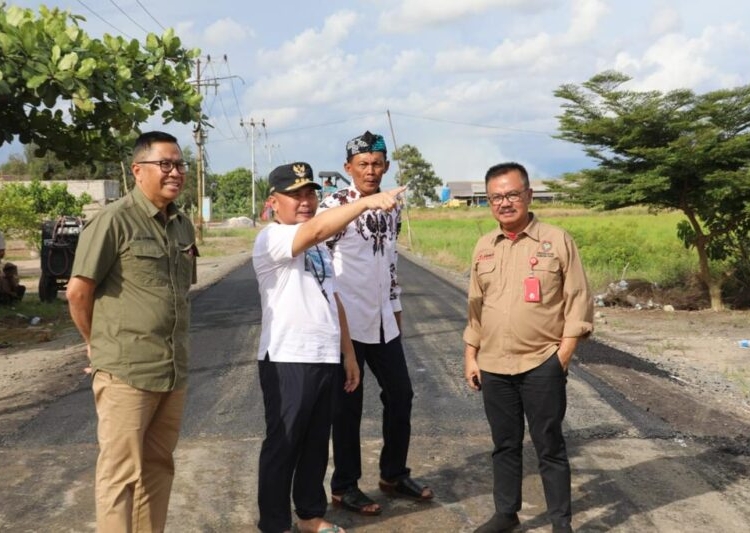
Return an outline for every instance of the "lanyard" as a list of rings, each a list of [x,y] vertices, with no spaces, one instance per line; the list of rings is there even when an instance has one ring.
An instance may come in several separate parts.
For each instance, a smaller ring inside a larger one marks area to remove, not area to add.
[[[328,303],[330,301],[327,294],[323,286],[323,283],[326,278],[325,263],[324,264],[322,253],[317,245],[315,245],[315,250],[317,253],[318,264],[312,254],[312,249],[305,250],[305,260],[307,268],[313,275],[317,282],[323,295]],[[320,267],[320,271],[318,271],[318,267]]]

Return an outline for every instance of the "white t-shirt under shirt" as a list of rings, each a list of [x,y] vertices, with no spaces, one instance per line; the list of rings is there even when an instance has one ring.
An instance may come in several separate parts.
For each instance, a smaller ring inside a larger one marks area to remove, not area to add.
[[[262,230],[256,238],[253,250],[253,265],[258,282],[262,309],[262,325],[257,359],[263,360],[268,352],[270,361],[279,362],[312,363],[340,363],[340,329],[336,303],[333,295],[335,289],[330,254],[325,245],[317,245],[292,258],[292,244],[300,225],[287,225],[272,223]]]

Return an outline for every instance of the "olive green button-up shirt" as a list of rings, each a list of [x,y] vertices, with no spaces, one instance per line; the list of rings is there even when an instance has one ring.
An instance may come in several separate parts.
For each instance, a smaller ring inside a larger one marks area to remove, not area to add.
[[[173,204],[169,205],[167,219],[136,187],[131,193],[97,213],[81,232],[75,255],[72,276],[80,276],[94,280],[96,285],[90,341],[92,370],[108,372],[136,388],[153,391],[167,391],[185,387],[187,379],[188,367],[190,305],[188,298],[189,287],[196,277],[196,249],[193,225]]]
[[[512,240],[507,238],[499,228],[481,237],[475,247],[472,257],[468,298],[468,323],[463,335],[464,342],[479,349],[477,360],[480,370],[512,376],[537,367],[556,351],[563,337],[587,337],[593,330],[593,301],[576,246],[570,235],[560,228],[539,222],[532,213],[530,224]],[[539,282],[539,301],[527,301],[526,280],[533,277]]]

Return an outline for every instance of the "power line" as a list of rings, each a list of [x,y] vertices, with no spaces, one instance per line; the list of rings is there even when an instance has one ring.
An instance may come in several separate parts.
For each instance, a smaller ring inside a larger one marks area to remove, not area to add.
[[[233,82],[232,81],[231,86],[233,95],[236,107],[238,112],[241,117],[244,116],[242,112],[237,94],[235,90]],[[227,72],[230,78],[233,77],[230,69],[227,55],[225,54],[223,57],[227,70]],[[244,80],[238,76],[238,77],[244,85]]]
[[[375,116],[379,116],[381,112],[371,113],[331,122],[294,128],[278,131],[277,134],[281,134],[293,132],[300,131],[333,125],[349,122],[363,118],[367,118]]]
[[[79,3],[96,17],[116,31],[118,33],[123,35],[129,39],[133,39],[135,38],[124,32],[113,25],[107,20],[87,5],[81,0],[77,0]]]
[[[545,135],[552,135],[551,133],[547,132],[517,128],[506,127],[493,125],[465,122],[447,119],[443,119],[409,114],[407,113],[395,112],[391,112],[391,114],[412,118],[430,121],[447,123],[459,125],[484,128],[489,129],[513,131],[518,132]]]
[[[166,31],[166,28],[151,14],[141,2],[140,0],[136,0],[137,3],[143,10],[162,30]]]
[[[135,20],[125,11],[113,0],[110,0],[110,4],[111,3],[127,18],[134,24],[144,32],[144,33],[149,34],[150,32],[140,25],[140,23]]]

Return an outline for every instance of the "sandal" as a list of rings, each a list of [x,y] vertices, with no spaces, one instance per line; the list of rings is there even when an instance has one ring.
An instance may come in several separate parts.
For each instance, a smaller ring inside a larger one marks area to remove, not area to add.
[[[379,504],[370,498],[357,487],[350,487],[344,493],[332,493],[332,503],[334,507],[340,507],[347,510],[352,511],[364,516],[376,516],[381,514],[382,510]],[[378,506],[373,511],[372,506]]]
[[[341,527],[335,524],[331,524],[330,526],[323,529],[318,530],[317,533],[338,533],[342,531]],[[297,523],[292,527],[292,533],[302,533],[302,531]]]
[[[380,479],[379,486],[380,490],[394,497],[405,497],[420,502],[426,502],[433,499],[434,494],[429,487],[420,485],[410,477],[407,477],[394,482],[388,482]],[[429,492],[425,496],[425,491]]]

